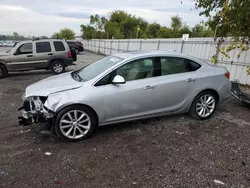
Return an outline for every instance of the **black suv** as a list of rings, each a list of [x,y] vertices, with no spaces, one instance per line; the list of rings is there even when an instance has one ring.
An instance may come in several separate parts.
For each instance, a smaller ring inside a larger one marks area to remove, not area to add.
[[[83,44],[81,42],[77,41],[72,41],[68,40],[67,42],[70,48],[72,49],[72,48],[76,50],[77,54],[80,52],[83,52],[84,50]]]

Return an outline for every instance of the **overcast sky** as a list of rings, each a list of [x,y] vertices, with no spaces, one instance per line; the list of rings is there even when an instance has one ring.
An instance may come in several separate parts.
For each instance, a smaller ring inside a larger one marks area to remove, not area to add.
[[[80,35],[80,25],[89,23],[89,15],[98,14],[102,16],[107,16],[107,13],[113,10],[124,10],[128,12],[144,18],[145,19],[150,22],[156,22],[169,27],[171,20],[171,16],[178,14],[188,26],[193,26],[200,22],[203,18],[199,16],[199,12],[196,10],[189,10],[195,7],[191,0],[104,0],[30,0],[0,0],[0,34],[10,34],[15,31],[22,35],[39,36],[45,35],[46,36],[50,36],[55,32],[66,27],[70,28]]]

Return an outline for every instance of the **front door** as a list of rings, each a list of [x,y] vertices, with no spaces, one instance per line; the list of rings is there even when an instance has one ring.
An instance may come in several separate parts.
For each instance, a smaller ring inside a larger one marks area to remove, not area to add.
[[[105,86],[104,95],[104,101],[105,123],[116,121],[138,118],[150,115],[154,115],[158,113],[158,100],[157,87],[155,86],[154,67],[154,58],[146,58],[133,61],[122,66],[116,70],[114,75],[119,75],[125,78],[126,82],[127,83],[118,85],[109,84]]]
[[[29,69],[33,68],[33,67],[35,63],[35,57],[33,47],[33,43],[32,42],[23,44],[18,48],[17,48],[16,52],[13,53],[15,54],[11,54],[10,59],[10,64],[12,69],[17,70],[22,70]]]

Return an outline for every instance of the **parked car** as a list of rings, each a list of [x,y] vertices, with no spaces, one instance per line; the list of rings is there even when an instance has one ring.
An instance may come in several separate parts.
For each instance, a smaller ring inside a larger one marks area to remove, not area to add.
[[[14,43],[12,42],[7,42],[3,44],[3,47],[13,47],[14,45]]]
[[[70,47],[71,48],[75,49],[78,55],[79,52],[83,52],[84,50],[83,44],[81,42],[77,41],[70,41],[68,40],[67,42]]]
[[[64,72],[66,67],[72,65],[74,61],[76,61],[77,57],[76,52],[70,49],[66,41],[64,40],[55,40],[48,39],[44,40],[38,40],[24,41],[17,44],[12,50],[5,52],[0,53],[0,78],[3,78],[7,76],[9,71],[23,71],[35,69],[44,69],[51,70],[55,74],[59,74]]]
[[[0,47],[3,47],[4,42],[0,41]]]
[[[60,138],[70,141],[78,141],[86,138],[92,135],[97,126],[100,126],[135,120],[172,114],[186,113],[189,112],[193,117],[203,120],[212,116],[216,109],[217,105],[230,95],[231,83],[229,79],[230,75],[226,68],[214,66],[204,62],[196,58],[178,53],[163,51],[138,51],[134,52],[122,53],[105,57],[79,70],[52,77],[42,80],[27,87],[23,97],[24,105],[19,109],[23,111],[20,120],[20,124],[29,124],[33,122],[42,123],[40,122],[50,123],[50,129],[55,131]]]

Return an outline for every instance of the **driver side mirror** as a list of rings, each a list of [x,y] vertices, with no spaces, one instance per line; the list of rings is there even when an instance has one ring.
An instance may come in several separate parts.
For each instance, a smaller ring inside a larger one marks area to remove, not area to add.
[[[116,84],[114,85],[121,84],[125,84],[126,82],[124,78],[125,77],[119,76],[121,75],[117,75],[113,78],[112,83],[112,84]]]

